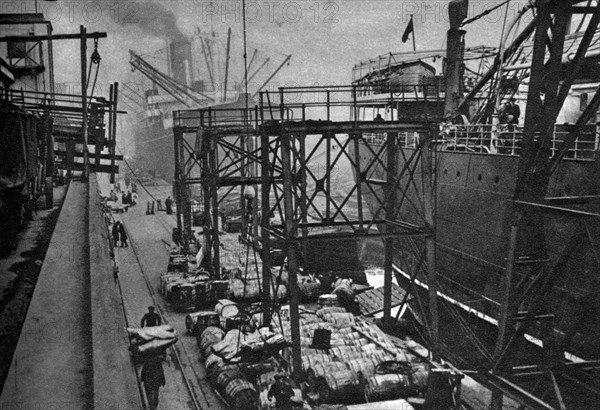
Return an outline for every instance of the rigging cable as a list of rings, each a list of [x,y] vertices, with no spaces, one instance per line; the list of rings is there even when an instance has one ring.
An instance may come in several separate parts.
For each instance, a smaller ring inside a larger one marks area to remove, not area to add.
[[[507,0],[495,6],[477,15],[472,18],[465,21],[459,26],[462,27],[483,17],[497,9],[506,4],[506,5],[512,0]]]

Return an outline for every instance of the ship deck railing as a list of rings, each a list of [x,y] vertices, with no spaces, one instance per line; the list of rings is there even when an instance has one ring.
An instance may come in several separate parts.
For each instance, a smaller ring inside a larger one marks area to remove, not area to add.
[[[523,136],[523,128],[518,126],[511,127],[499,125],[442,125],[439,136],[434,141],[440,151],[447,151],[515,156],[520,155]],[[565,159],[578,160],[594,160],[597,153],[600,149],[600,134],[594,125],[586,128],[582,134],[577,138],[565,156]],[[558,150],[560,145],[565,139],[569,133],[565,124],[556,124],[550,149],[552,157]],[[419,140],[418,133],[409,131],[398,133],[398,144],[405,148],[417,148]],[[374,145],[383,145],[387,137],[387,133],[363,133],[363,139],[366,143]]]
[[[453,151],[474,152],[516,156],[520,155],[523,137],[523,127],[515,125],[500,124],[496,125],[486,124],[465,124],[461,125],[442,125],[440,135],[437,141],[443,151]],[[595,125],[586,126],[567,153],[564,159],[581,160],[594,160],[596,154],[600,147],[600,135]],[[566,124],[555,124],[550,152],[551,157],[555,155],[563,142],[570,133],[570,126]]]

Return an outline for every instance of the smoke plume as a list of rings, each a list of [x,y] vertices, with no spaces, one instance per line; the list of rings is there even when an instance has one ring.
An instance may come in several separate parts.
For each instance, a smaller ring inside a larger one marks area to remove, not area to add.
[[[168,7],[174,5],[175,2],[170,2],[160,3],[152,1],[143,2],[137,1],[131,1],[137,11],[134,18],[129,22],[135,24],[142,29],[146,33],[161,38],[167,37],[171,42],[186,41],[186,36],[182,33],[177,24],[177,18],[173,12]]]

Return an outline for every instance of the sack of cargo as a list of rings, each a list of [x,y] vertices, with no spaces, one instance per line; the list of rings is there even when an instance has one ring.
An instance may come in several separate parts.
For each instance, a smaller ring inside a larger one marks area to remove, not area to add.
[[[235,329],[228,332],[223,339],[223,340],[217,343],[212,346],[212,351],[226,360],[230,360],[237,355],[242,343],[248,338],[245,334],[236,329]]]
[[[220,317],[225,319],[228,318],[232,318],[238,315],[239,311],[238,307],[236,303],[230,300],[222,299],[218,301],[215,307],[215,311]]]
[[[354,301],[355,295],[354,291],[352,287],[351,281],[344,281],[337,285],[334,289],[332,293],[337,295],[340,306],[350,306]]]
[[[155,339],[170,339],[176,337],[176,332],[174,328],[170,325],[162,325],[160,326],[153,326],[141,328],[127,328],[127,331],[130,338],[134,338],[138,341],[149,341]]]
[[[301,301],[305,302],[309,302],[316,301],[322,293],[321,284],[320,282],[312,282],[306,281],[298,284],[298,290],[300,297]]]
[[[165,350],[170,346],[175,343],[178,339],[176,337],[169,339],[154,339],[150,341],[140,344],[131,346],[129,349],[135,353],[146,354],[152,354],[159,353]]]
[[[197,343],[204,357],[208,357],[212,352],[212,346],[219,342],[223,340],[225,333],[223,330],[218,327],[210,326],[205,329],[197,338]]]

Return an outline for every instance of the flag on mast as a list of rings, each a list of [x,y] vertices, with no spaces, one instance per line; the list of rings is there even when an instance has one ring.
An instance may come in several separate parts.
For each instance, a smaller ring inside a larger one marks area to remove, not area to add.
[[[410,34],[413,33],[413,38],[414,36],[414,32],[413,17],[411,14],[411,18],[402,36],[402,42],[405,43],[408,39]]]

